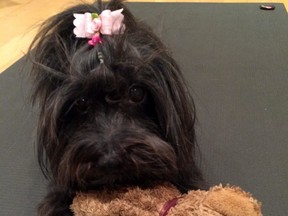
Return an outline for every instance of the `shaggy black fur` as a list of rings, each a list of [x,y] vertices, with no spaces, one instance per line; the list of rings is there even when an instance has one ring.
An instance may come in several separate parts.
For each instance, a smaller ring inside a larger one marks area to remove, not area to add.
[[[44,23],[31,46],[31,57],[33,64],[32,77],[34,81],[33,101],[39,102],[40,111],[37,142],[39,163],[45,175],[51,183],[50,192],[40,205],[38,214],[42,216],[59,216],[72,215],[69,208],[76,191],[96,190],[105,187],[111,188],[134,184],[145,187],[160,181],[170,181],[183,192],[199,188],[202,182],[202,175],[195,163],[195,133],[194,129],[195,115],[195,110],[192,98],[189,94],[178,66],[158,37],[144,24],[136,20],[121,1],[115,0],[102,5],[100,1],[94,4],[82,4],[69,9],[51,18]],[[124,21],[126,28],[124,34],[111,36],[102,36],[103,44],[93,47],[87,44],[88,39],[78,39],[73,33],[73,13],[95,12],[100,13],[105,9],[115,10],[123,7]],[[104,63],[100,63],[97,54],[99,50],[103,55]]]

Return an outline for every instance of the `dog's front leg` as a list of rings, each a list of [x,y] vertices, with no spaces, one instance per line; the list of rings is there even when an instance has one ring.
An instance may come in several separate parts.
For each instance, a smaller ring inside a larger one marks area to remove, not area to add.
[[[38,208],[38,216],[72,216],[73,214],[70,209],[70,206],[72,202],[74,196],[72,194],[62,190],[52,189],[40,204]]]

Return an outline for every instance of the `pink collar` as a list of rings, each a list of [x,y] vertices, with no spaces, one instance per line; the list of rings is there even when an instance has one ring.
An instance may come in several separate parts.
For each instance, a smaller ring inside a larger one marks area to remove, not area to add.
[[[159,216],[167,216],[168,213],[171,208],[177,205],[178,200],[182,197],[181,196],[179,197],[173,198],[173,199],[166,202],[163,207],[160,213],[159,212]]]

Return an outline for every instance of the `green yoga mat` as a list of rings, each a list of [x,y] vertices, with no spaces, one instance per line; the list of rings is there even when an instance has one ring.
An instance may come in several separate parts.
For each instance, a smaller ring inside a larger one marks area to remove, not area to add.
[[[139,18],[148,22],[163,39],[170,48],[184,72],[196,102],[198,120],[197,125],[198,142],[202,153],[201,166],[209,184],[228,183],[237,185],[250,192],[263,203],[263,215],[283,216],[288,214],[287,202],[288,192],[288,91],[288,16],[283,4],[276,4],[276,11],[264,11],[259,9],[259,4],[211,4],[189,3],[129,3],[129,6]],[[37,111],[30,106],[27,99],[30,83],[26,76],[30,67],[29,63],[24,69],[25,61],[21,59],[0,75],[0,174],[0,216],[30,216],[36,215],[36,206],[45,194],[46,184],[38,168],[33,141],[35,123]]]

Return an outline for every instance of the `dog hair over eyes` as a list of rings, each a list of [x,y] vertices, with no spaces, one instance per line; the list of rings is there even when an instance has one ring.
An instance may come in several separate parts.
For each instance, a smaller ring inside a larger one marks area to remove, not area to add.
[[[148,26],[136,19],[121,1],[115,0],[104,4],[100,1],[93,4],[84,4],[73,7],[48,19],[42,26],[35,38],[30,48],[30,55],[33,63],[33,67],[31,75],[33,80],[33,103],[38,102],[40,111],[37,136],[38,158],[41,169],[50,182],[50,191],[39,207],[38,215],[72,215],[69,208],[76,191],[96,190],[105,187],[112,188],[131,184],[146,187],[156,182],[167,181],[171,182],[182,192],[192,189],[199,189],[202,184],[202,175],[195,162],[195,154],[196,142],[194,126],[195,120],[195,109],[192,97],[189,94],[180,70],[177,64],[161,41]],[[73,13],[95,12],[100,13],[105,9],[115,10],[123,7],[125,30],[123,34],[109,36],[101,35],[102,43],[93,47],[88,44],[86,39],[76,38],[73,34]],[[102,56],[99,61],[99,51]]]

